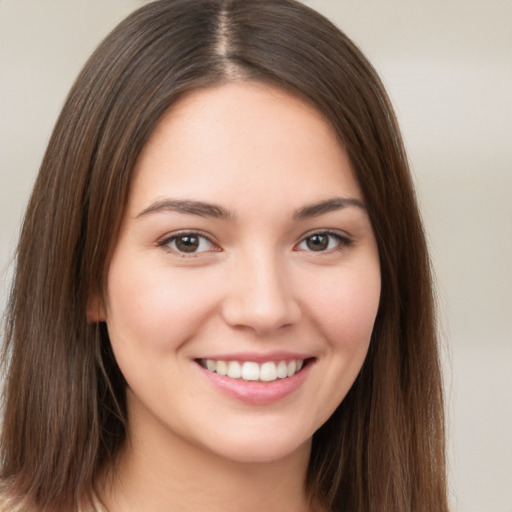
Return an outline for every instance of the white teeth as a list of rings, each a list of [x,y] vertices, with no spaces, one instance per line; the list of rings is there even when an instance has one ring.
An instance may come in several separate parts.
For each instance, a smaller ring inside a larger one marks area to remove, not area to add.
[[[227,376],[234,379],[238,379],[238,378],[242,377],[242,367],[239,362],[235,361],[232,361],[228,363],[228,365]]]
[[[280,361],[278,364],[276,369],[278,378],[283,378],[288,377],[287,365],[285,361]]]
[[[300,359],[296,360],[274,362],[268,361],[261,364],[248,361],[241,363],[237,361],[227,361],[207,359],[201,361],[202,366],[211,372],[234,379],[241,379],[247,381],[256,381],[269,382],[293,376],[296,373],[303,367],[304,360]]]
[[[258,364],[254,362],[244,362],[242,369],[242,379],[245,380],[257,381],[260,377],[260,370]]]
[[[227,366],[226,362],[222,361],[217,361],[216,366],[217,367],[216,370],[217,373],[224,376],[227,375]]]
[[[260,372],[260,380],[267,382],[273,381],[277,379],[277,371],[276,366],[274,362],[266,362],[261,365]]]
[[[296,371],[297,364],[295,360],[291,360],[287,365],[287,375],[288,377],[293,376]]]

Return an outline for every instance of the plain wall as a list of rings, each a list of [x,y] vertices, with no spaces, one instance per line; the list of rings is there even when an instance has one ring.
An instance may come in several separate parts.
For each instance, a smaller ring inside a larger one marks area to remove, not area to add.
[[[448,404],[450,472],[453,512],[512,512],[512,197],[512,1],[441,0],[368,2],[349,0],[312,0],[307,3],[327,15],[362,47],[381,75],[396,108],[409,153],[435,267],[440,308],[440,327]],[[4,308],[12,256],[21,218],[51,129],[67,92],[87,56],[114,25],[142,2],[133,0],[0,0],[0,263],[1,277],[0,311]]]

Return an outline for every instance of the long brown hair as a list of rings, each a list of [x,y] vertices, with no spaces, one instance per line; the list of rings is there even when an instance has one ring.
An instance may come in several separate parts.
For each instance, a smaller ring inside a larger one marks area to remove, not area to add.
[[[5,387],[5,414],[1,445],[1,484],[11,510],[75,510],[93,495],[94,483],[103,469],[113,464],[126,436],[125,383],[113,357],[105,325],[87,323],[86,308],[90,294],[105,291],[105,278],[128,195],[132,171],[140,151],[163,114],[184,92],[236,80],[260,80],[291,90],[313,104],[330,121],[347,151],[364,196],[379,248],[383,291],[368,356],[352,389],[330,419],[315,434],[306,485],[311,498],[330,511],[437,512],[447,511],[445,472],[443,405],[429,260],[402,141],[393,110],[377,74],[356,46],[326,18],[294,0],[161,0],[146,5],[127,18],[108,36],[84,67],[70,93],[54,129],[28,206],[17,253],[17,266],[7,314],[4,360],[8,372]]]

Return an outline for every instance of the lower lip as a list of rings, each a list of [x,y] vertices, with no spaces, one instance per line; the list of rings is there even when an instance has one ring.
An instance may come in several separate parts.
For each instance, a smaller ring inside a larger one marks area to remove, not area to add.
[[[313,365],[309,363],[293,376],[268,382],[254,381],[246,381],[242,379],[234,379],[209,371],[198,364],[198,367],[209,381],[212,384],[223,393],[231,397],[246,403],[253,404],[267,404],[279,401],[290,395],[302,386],[308,375],[310,370]]]

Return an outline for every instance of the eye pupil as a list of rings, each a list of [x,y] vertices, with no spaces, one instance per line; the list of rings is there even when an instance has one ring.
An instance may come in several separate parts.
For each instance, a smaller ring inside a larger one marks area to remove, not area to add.
[[[322,251],[327,249],[329,244],[329,239],[327,235],[317,234],[307,238],[306,243],[309,250],[316,251]]]
[[[199,245],[199,237],[190,235],[186,235],[179,237],[175,240],[176,246],[179,251],[189,253],[194,252],[198,249]]]

